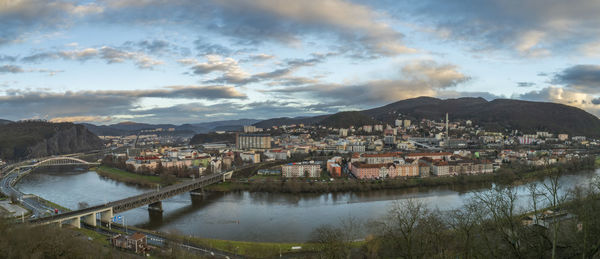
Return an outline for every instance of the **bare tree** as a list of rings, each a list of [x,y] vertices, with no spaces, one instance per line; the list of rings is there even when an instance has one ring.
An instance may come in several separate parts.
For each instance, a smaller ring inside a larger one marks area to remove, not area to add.
[[[323,225],[317,228],[313,233],[313,241],[321,246],[322,254],[319,255],[324,258],[349,258],[352,254],[352,243],[362,235],[362,228],[363,224],[356,218],[351,216],[349,217],[340,219],[340,226],[336,227],[329,225]]]
[[[560,220],[558,220],[557,210],[559,209],[559,205],[566,199],[566,195],[561,195],[560,191],[562,187],[560,183],[560,175],[557,173],[553,173],[547,180],[542,183],[543,194],[546,198],[549,204],[553,209],[555,213],[552,216],[552,259],[556,259],[556,249],[558,238],[558,233],[560,226]]]
[[[459,242],[458,246],[462,251],[463,258],[473,258],[474,241],[480,224],[481,216],[481,211],[482,209],[479,203],[475,200],[471,200],[464,204],[462,208],[453,210],[448,213],[446,220],[451,229],[454,230],[458,237],[457,241]]]
[[[390,247],[393,252],[390,256],[394,256],[404,258],[424,258],[439,254],[442,247],[441,241],[443,236],[443,231],[439,231],[445,228],[444,224],[438,214],[431,211],[421,202],[413,199],[407,199],[394,202],[387,214],[382,220],[374,222],[371,225],[374,231],[381,233],[384,242],[391,243]],[[384,257],[387,255],[378,255]]]
[[[516,216],[516,207],[517,194],[514,187],[501,187],[497,186],[487,191],[481,192],[475,194],[475,198],[481,205],[485,214],[483,215],[488,221],[483,223],[491,224],[482,233],[482,237],[489,253],[488,257],[501,258],[506,257],[506,252],[509,252],[513,258],[523,258],[521,245],[521,241],[519,235],[521,224]],[[509,251],[503,251],[506,247]]]

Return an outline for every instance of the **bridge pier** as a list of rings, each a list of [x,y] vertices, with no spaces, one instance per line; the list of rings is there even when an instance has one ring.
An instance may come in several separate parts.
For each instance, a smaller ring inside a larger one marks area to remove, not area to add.
[[[190,191],[190,194],[192,198],[197,197],[204,197],[206,194],[203,188],[199,188],[201,189],[197,189]]]
[[[159,202],[155,202],[148,205],[148,210],[150,211],[154,211],[162,213],[163,212],[162,203],[161,201],[157,201]]]
[[[190,196],[192,203],[193,204],[197,204],[203,202],[206,197],[207,193],[205,193],[203,189],[197,189],[190,192]]]
[[[163,202],[159,201],[148,205],[148,211],[150,220],[154,222],[162,222],[163,216],[163,212],[162,203]]]
[[[101,216],[101,222],[108,223],[110,223],[112,221],[113,215],[113,211],[111,207],[110,209],[106,211],[100,212]]]
[[[80,229],[81,227],[81,219],[80,217],[76,217],[78,218],[71,219],[69,223],[69,225],[70,225],[76,228]]]
[[[88,225],[90,225],[96,227],[97,225],[96,217],[96,213],[94,211],[94,213],[84,216],[83,217],[84,222]]]

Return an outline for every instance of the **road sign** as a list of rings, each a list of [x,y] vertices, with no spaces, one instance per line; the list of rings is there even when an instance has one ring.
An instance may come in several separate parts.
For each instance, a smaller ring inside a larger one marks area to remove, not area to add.
[[[122,222],[122,218],[123,219],[121,215],[116,215],[118,216],[114,216],[112,219],[113,222]]]

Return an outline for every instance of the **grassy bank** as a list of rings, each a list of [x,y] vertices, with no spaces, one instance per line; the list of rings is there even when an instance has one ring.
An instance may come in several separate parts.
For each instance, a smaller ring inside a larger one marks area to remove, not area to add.
[[[158,176],[152,176],[136,174],[125,171],[120,169],[104,166],[100,166],[95,169],[96,173],[102,176],[121,182],[140,185],[150,187],[154,187],[161,184],[161,178]]]
[[[233,254],[235,254],[252,258],[271,258],[278,257],[280,253],[284,254],[297,253],[307,253],[318,252],[320,248],[317,244],[311,243],[288,243],[266,242],[257,242],[235,241],[194,237],[185,236],[177,234],[168,234],[156,231],[147,230],[133,226],[129,226],[129,231],[137,231],[151,233],[155,235],[185,243],[191,243],[203,247],[219,250]],[[302,247],[298,250],[292,250],[292,247]],[[111,231],[116,231],[115,228]],[[122,231],[117,231],[122,233]]]
[[[600,164],[600,159],[592,159],[590,160],[583,160],[566,164],[560,164],[544,167],[533,168],[529,167],[502,168],[496,172],[487,174],[465,175],[442,177],[409,178],[378,180],[368,180],[338,179],[332,182],[312,181],[307,181],[303,179],[296,179],[280,180],[269,177],[261,177],[259,181],[238,181],[217,185],[209,186],[207,190],[224,192],[237,191],[293,193],[322,193],[345,192],[359,192],[421,187],[452,186],[463,186],[477,184],[489,184],[493,183],[506,184],[520,184],[532,181],[554,174],[567,174],[597,168]]]
[[[318,252],[319,247],[315,244],[307,243],[279,243],[257,242],[253,242],[233,241],[212,239],[192,237],[189,241],[202,246],[213,248],[231,253],[254,258],[273,258],[277,257],[281,254],[297,253]],[[298,250],[292,250],[292,247],[302,247]]]

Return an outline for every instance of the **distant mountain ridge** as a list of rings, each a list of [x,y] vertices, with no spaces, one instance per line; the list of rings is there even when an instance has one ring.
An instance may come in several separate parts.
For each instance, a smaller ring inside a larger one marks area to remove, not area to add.
[[[475,124],[480,125],[489,130],[517,129],[525,132],[546,131],[575,135],[600,136],[600,119],[579,108],[556,103],[527,101],[507,99],[496,99],[492,101],[488,101],[482,98],[473,98],[469,97],[453,99],[441,99],[430,97],[419,97],[395,102],[381,107],[355,112],[342,112],[334,114],[299,118],[279,118],[262,121],[255,124],[257,126],[267,127],[303,123],[309,125],[322,125],[336,127],[359,126],[376,123],[374,122],[393,125],[399,114],[415,120],[425,119],[438,120],[444,120],[445,113],[449,114],[451,120],[472,120]]]
[[[259,121],[254,119],[240,119],[238,120],[229,120],[210,122],[190,124],[174,125],[176,124],[153,124],[130,122],[125,122],[109,125],[96,125],[88,123],[83,123],[87,128],[95,134],[100,136],[115,135],[114,136],[135,134],[139,133],[143,130],[153,130],[159,128],[165,129],[173,128],[175,131],[171,134],[192,135],[199,133],[205,133],[222,130],[227,131],[238,131],[242,129],[244,125],[251,125]]]

